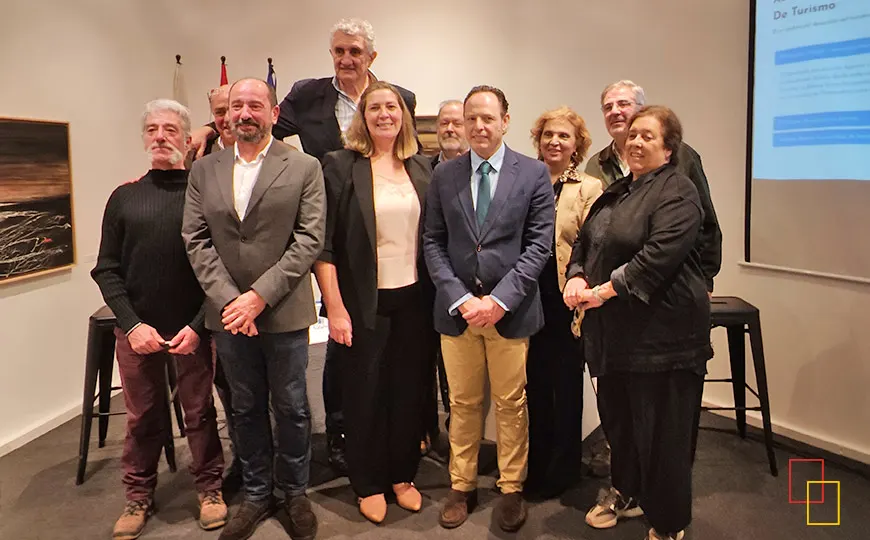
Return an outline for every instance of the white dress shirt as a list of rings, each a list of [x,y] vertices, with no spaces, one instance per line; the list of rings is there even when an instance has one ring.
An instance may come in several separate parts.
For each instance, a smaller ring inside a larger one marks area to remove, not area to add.
[[[238,142],[234,146],[234,151],[235,157],[233,171],[233,184],[234,206],[240,221],[244,220],[253,189],[256,183],[266,155],[274,139],[269,134],[269,141],[265,147],[257,154],[253,160],[249,162],[244,160],[239,153]]]

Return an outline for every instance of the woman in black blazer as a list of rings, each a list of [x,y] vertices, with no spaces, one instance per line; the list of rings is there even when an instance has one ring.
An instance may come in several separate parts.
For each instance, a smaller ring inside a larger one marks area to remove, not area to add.
[[[700,258],[699,239],[704,214],[693,182],[675,169],[675,161],[683,133],[675,113],[664,106],[643,107],[630,124],[627,147],[631,175],[609,186],[594,204],[572,251],[564,294],[566,305],[584,310],[582,332],[586,357],[592,377],[598,377],[598,403],[601,422],[611,448],[611,488],[586,515],[588,525],[598,528],[612,528],[619,519],[646,515],[651,524],[648,540],[680,540],[691,520],[692,434],[701,399],[706,363],[713,355],[710,343],[710,304]]]
[[[385,82],[376,82],[366,88],[346,137],[346,148],[326,155],[323,163],[328,205],[325,249],[314,267],[328,315],[330,337],[344,347],[343,396],[349,479],[359,498],[360,511],[370,522],[382,523],[387,511],[385,493],[394,493],[399,506],[415,512],[421,508],[422,497],[413,484],[420,458],[421,419],[424,381],[433,364],[436,340],[431,321],[433,293],[423,258],[420,239],[425,196],[431,174],[428,159],[418,154],[411,114],[396,88]]]

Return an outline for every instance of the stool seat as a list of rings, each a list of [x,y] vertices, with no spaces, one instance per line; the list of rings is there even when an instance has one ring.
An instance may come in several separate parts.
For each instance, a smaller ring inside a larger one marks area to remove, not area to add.
[[[83,483],[86,469],[92,423],[94,418],[99,418],[99,432],[98,447],[104,447],[107,436],[109,416],[125,414],[125,412],[110,412],[111,392],[122,388],[112,386],[112,377],[115,355],[115,329],[117,325],[116,317],[108,306],[102,306],[89,317],[84,388],[81,422],[80,443],[76,477],[76,486]],[[181,435],[185,437],[182,411],[180,401],[177,396],[175,368],[171,361],[166,363],[167,394],[170,404],[174,406]],[[168,406],[165,422],[168,428],[165,452],[170,471],[175,472],[176,466],[171,417]],[[98,401],[98,412],[94,412],[94,401]],[[100,389],[97,394],[97,383]]]
[[[701,407],[701,410],[734,410],[739,434],[742,438],[746,438],[746,410],[753,410],[761,412],[765,442],[771,474],[777,476],[778,470],[773,447],[773,438],[770,414],[768,389],[760,323],[760,312],[758,308],[738,297],[726,296],[714,296],[711,300],[711,327],[725,327],[727,332],[731,377],[724,379],[705,379],[704,383],[721,382],[732,383],[735,407]],[[757,386],[757,391],[746,383],[745,334],[749,334],[753,364]],[[746,394],[747,390],[759,400],[759,406],[746,406]],[[695,441],[693,441],[693,455]]]

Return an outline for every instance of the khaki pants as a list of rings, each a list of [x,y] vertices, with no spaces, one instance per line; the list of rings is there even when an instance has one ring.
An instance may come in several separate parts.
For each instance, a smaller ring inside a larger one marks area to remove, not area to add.
[[[526,361],[529,339],[508,339],[500,336],[494,327],[482,328],[469,327],[458,337],[441,335],[442,353],[449,386],[451,415],[449,430],[451,452],[449,469],[453,489],[465,492],[476,490],[480,441],[483,435],[483,409],[485,378],[488,373],[497,424],[497,447],[500,476],[497,485],[504,494],[522,491],[527,471],[528,447],[528,416],[525,391],[526,381]]]

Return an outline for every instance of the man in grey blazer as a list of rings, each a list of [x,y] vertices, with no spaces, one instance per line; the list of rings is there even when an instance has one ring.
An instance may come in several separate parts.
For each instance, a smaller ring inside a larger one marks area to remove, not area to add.
[[[437,167],[429,188],[423,244],[426,261],[437,291],[434,310],[435,329],[441,334],[441,347],[450,390],[451,421],[449,428],[451,455],[449,468],[452,487],[441,511],[439,522],[445,529],[462,525],[476,501],[479,442],[483,433],[483,399],[487,373],[496,407],[499,478],[497,484],[503,495],[494,514],[502,530],[517,531],[525,521],[526,511],[522,496],[528,457],[528,421],[525,392],[528,338],[542,327],[544,322],[537,281],[554,245],[554,193],[545,164],[510,150],[502,141],[509,124],[508,103],[500,89],[482,85],[472,89],[464,101],[464,124],[471,151]]]
[[[229,92],[230,122],[237,141],[234,146],[196,161],[190,174],[182,231],[191,265],[206,295],[206,327],[214,332],[215,344],[234,398],[234,417],[238,443],[237,451],[242,464],[245,500],[220,536],[220,540],[247,539],[273,509],[273,484],[284,492],[292,538],[315,538],[317,522],[304,491],[308,488],[311,426],[305,379],[308,357],[308,327],[317,320],[309,270],[323,247],[325,230],[325,190],[319,161],[272,138],[271,129],[279,113],[274,89],[259,79],[243,79],[232,84]],[[274,457],[269,412],[270,397],[277,428]]]

